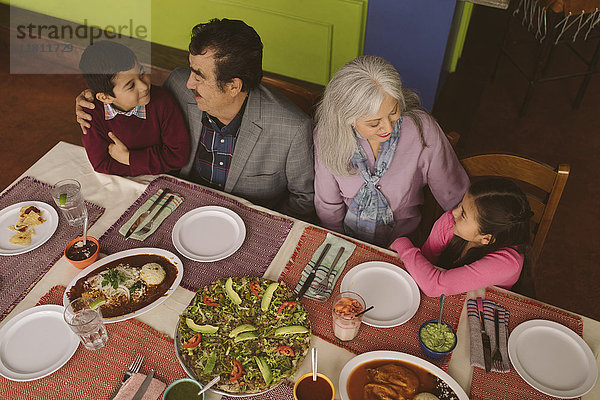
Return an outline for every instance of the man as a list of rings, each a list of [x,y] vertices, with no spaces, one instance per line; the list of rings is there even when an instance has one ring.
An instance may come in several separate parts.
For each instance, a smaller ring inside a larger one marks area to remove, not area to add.
[[[179,104],[186,119],[191,138],[191,157],[180,173],[181,177],[245,198],[253,202],[298,218],[312,220],[314,213],[314,176],[311,119],[285,98],[260,84],[262,76],[262,42],[255,30],[239,20],[214,19],[206,24],[200,24],[193,28],[189,54],[190,70],[178,67],[169,76],[163,86],[172,92]],[[89,115],[83,112],[80,106],[90,108],[84,97],[87,91],[77,98],[77,119],[83,129],[88,127]],[[117,148],[123,148],[122,143],[115,142]]]

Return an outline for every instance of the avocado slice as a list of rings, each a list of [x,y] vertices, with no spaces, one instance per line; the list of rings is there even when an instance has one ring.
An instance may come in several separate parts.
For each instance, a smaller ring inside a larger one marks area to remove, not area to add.
[[[214,367],[216,363],[217,356],[216,352],[213,351],[208,358],[203,371],[206,374],[210,374],[214,368]]]
[[[225,284],[225,290],[227,295],[231,300],[234,304],[239,305],[242,301],[240,297],[237,292],[233,289],[233,282],[232,277],[228,278]]]
[[[279,284],[278,282],[272,282],[267,288],[265,292],[261,301],[261,310],[265,313],[268,309],[270,304],[274,293],[277,288],[278,288]]]
[[[194,322],[191,318],[186,318],[186,325],[191,329],[196,332],[211,334],[215,333],[217,332],[219,328],[215,326],[209,325],[199,325]]]
[[[229,337],[233,338],[235,337],[241,333],[245,332],[254,331],[258,329],[254,326],[250,324],[242,324],[244,325],[240,325],[235,328],[229,333]]]
[[[243,341],[250,340],[258,338],[258,335],[253,332],[245,332],[238,335],[234,338],[234,343],[237,343]]]
[[[292,334],[300,334],[309,333],[309,331],[306,327],[297,325],[293,325],[291,326],[287,326],[281,327],[276,329],[274,334],[277,336],[287,335]]]
[[[266,362],[262,359],[254,355],[254,359],[257,364],[263,378],[266,384],[269,385],[272,381],[273,378],[271,369],[270,368]]]

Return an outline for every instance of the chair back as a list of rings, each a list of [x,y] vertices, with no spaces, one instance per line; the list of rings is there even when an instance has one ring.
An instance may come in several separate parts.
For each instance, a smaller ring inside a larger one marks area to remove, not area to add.
[[[534,215],[531,219],[532,225],[533,239],[530,254],[529,270],[531,277],[535,277],[536,266],[565,185],[569,175],[570,169],[569,164],[560,164],[555,168],[537,161],[517,155],[507,154],[483,154],[462,158],[461,162],[470,178],[491,176],[511,178],[516,181],[526,194],[532,211]]]
[[[315,105],[318,99],[321,94],[321,90],[317,89],[313,90],[308,89],[286,80],[278,78],[274,76],[270,76],[265,75],[262,79],[261,83],[269,87],[277,90],[291,101],[309,116],[313,117]]]

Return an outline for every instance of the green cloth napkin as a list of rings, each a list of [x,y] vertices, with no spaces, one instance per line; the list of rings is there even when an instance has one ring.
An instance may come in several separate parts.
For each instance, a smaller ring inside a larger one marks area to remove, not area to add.
[[[183,196],[177,193],[168,193],[145,219],[136,230],[129,238],[142,241],[154,233],[162,223],[184,200]],[[119,233],[124,236],[129,229],[142,213],[149,209],[153,203],[157,200],[163,190],[159,189],[156,193],[147,200],[126,223],[123,224],[119,230]],[[167,200],[170,203],[163,209],[158,217],[154,222],[151,230],[144,234],[138,233],[158,212],[161,207]]]
[[[299,281],[295,289],[297,293],[303,285],[309,275],[313,270],[313,268],[324,248],[328,242],[331,246],[329,250],[318,268],[314,279],[304,296],[319,301],[326,301],[332,293],[337,281],[345,267],[347,261],[355,249],[356,245],[346,240],[334,235],[328,233],[325,240],[315,252],[310,261],[303,270]],[[324,279],[341,247],[344,247],[344,251],[328,278],[328,288],[323,296],[314,290]]]

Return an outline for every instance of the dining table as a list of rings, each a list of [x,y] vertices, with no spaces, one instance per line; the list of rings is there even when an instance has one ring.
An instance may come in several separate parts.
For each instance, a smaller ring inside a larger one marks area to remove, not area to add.
[[[1,193],[0,198],[13,194],[17,185],[52,185],[63,179],[75,179],[81,183],[81,191],[94,218],[87,234],[100,240],[101,257],[128,246],[143,247],[146,243],[130,239],[122,242],[117,240],[116,232],[130,215],[139,207],[141,199],[152,184],[159,185],[164,182],[190,190],[201,190],[202,195],[211,197],[212,204],[228,207],[232,205],[256,214],[257,218],[270,218],[280,229],[264,256],[257,251],[248,250],[248,257],[264,257],[266,265],[259,270],[264,278],[276,281],[286,277],[291,282],[297,279],[289,270],[296,263],[304,263],[298,250],[315,242],[307,253],[313,254],[318,243],[328,232],[324,229],[312,224],[251,203],[247,200],[190,183],[170,175],[126,177],[98,173],[93,170],[83,147],[60,141]],[[581,324],[583,341],[591,348],[598,365],[600,349],[600,322],[500,288],[495,287],[470,292],[455,298],[447,307],[455,307],[457,330],[457,346],[446,361],[439,364],[467,393],[471,393],[476,368],[471,366],[467,299],[493,295],[497,299],[506,299],[509,303],[560,314]],[[182,284],[160,305],[136,317],[129,330],[138,329],[145,334],[131,338],[116,328],[125,322],[117,322],[110,332],[106,352],[121,339],[121,335],[141,352],[147,351],[150,359],[154,347],[153,340],[163,340],[172,343],[180,315],[194,297],[196,288],[203,283],[184,276]],[[81,270],[74,268],[62,254],[66,240],[62,248],[45,244],[49,258],[43,262],[48,264],[6,309],[0,322],[0,329],[14,317],[38,304],[50,301],[53,289],[66,287]],[[318,369],[335,384],[335,398],[339,399],[339,377],[344,365],[367,347],[339,342],[313,331],[310,346],[318,349]],[[77,367],[69,369],[69,365],[78,362],[77,355],[92,352],[80,346],[75,354],[59,371],[35,381],[41,385],[52,380],[46,391],[48,398],[60,398],[65,387],[81,385],[80,392],[110,393],[121,381],[104,382],[96,388],[90,382],[82,383]],[[379,259],[401,262],[393,251],[346,238],[361,248],[367,261],[370,254],[376,254]],[[28,389],[16,382],[0,377],[0,394],[13,392],[26,393]],[[167,385],[176,378],[185,377],[181,370],[161,371],[158,363],[155,372]],[[496,397],[486,398],[508,398],[503,386],[503,374],[493,373],[489,379],[494,381]],[[296,375],[285,384],[291,388],[295,379],[311,371],[310,353],[297,369]],[[585,400],[600,399],[600,385],[597,381],[591,391],[581,397]],[[115,375],[122,375],[128,365],[120,367],[110,366],[110,357],[98,363],[97,367],[118,369]],[[378,350],[388,350],[388,342],[378,342],[374,335],[367,348]],[[302,302],[311,314],[315,300],[304,298]],[[205,394],[208,400],[218,399],[222,396],[210,390]],[[430,319],[437,319],[437,310],[427,310]],[[179,254],[185,269],[190,261]],[[0,294],[5,292],[4,282],[0,280]],[[184,195],[184,205],[194,195]],[[528,315],[523,319],[533,319],[537,315]],[[8,263],[9,257],[3,257],[3,263]],[[62,369],[62,374],[58,381],[56,376]],[[431,304],[437,304],[437,299],[431,299]],[[160,242],[151,247],[162,247]],[[166,344],[167,353],[172,345]],[[426,296],[421,293],[422,303]],[[543,313],[536,317],[545,318]],[[165,240],[165,246],[172,244]],[[23,197],[20,201],[31,200]],[[164,179],[157,184],[156,179]]]

